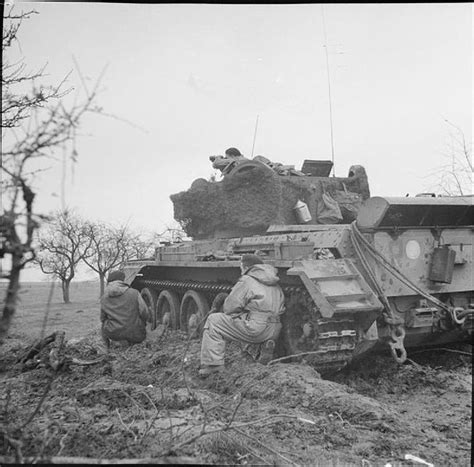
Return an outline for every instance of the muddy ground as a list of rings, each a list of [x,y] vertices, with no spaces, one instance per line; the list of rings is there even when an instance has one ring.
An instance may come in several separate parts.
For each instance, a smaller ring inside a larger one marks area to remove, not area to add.
[[[399,367],[386,356],[373,356],[327,379],[321,379],[317,372],[303,363],[263,366],[242,356],[237,346],[230,346],[226,372],[201,381],[197,376],[199,341],[191,342],[188,349],[183,334],[170,334],[128,349],[115,348],[108,359],[98,364],[88,366],[70,365],[56,372],[41,366],[29,370],[14,361],[25,351],[24,341],[13,336],[7,342],[0,369],[2,423],[13,439],[21,440],[22,456],[51,456],[105,458],[158,458],[162,456],[185,456],[196,463],[243,464],[267,463],[311,465],[384,465],[403,461],[406,454],[412,454],[437,465],[469,466],[471,451],[471,365],[468,357],[446,352],[419,355],[418,365],[408,364]],[[67,345],[67,355],[83,359],[95,359],[98,335],[93,333],[82,339],[72,339]],[[50,381],[52,385],[37,415],[22,430],[14,430],[28,421]],[[13,446],[5,441],[1,448],[2,455],[14,455]]]
[[[29,460],[54,458],[64,461],[80,458],[99,459],[164,459],[167,463],[246,464],[338,466],[420,465],[404,458],[409,453],[437,466],[471,466],[472,365],[470,356],[439,350],[408,355],[412,361],[399,367],[388,355],[372,355],[325,379],[303,362],[263,366],[242,355],[237,345],[229,345],[225,372],[202,380],[198,378],[199,341],[188,342],[180,331],[161,335],[161,327],[149,335],[146,342],[126,350],[116,346],[108,358],[97,364],[85,366],[72,363],[54,371],[41,363],[34,368],[16,362],[38,336],[19,325],[32,314],[20,314],[17,322],[0,352],[0,460],[15,460],[15,453]],[[83,359],[96,359],[99,337],[93,320],[81,318],[86,325],[79,334],[77,321],[60,319],[60,310],[48,329],[66,330],[67,356]],[[68,313],[87,316],[87,306],[76,311],[72,305]],[[451,349],[472,352],[470,344],[451,347]]]

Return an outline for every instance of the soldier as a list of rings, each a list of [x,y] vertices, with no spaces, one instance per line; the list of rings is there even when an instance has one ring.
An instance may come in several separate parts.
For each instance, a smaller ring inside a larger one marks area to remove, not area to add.
[[[228,174],[235,166],[244,161],[249,159],[245,158],[237,148],[232,147],[225,150],[225,156],[210,156],[209,160],[210,159],[213,164],[213,168],[220,170],[223,175]]]
[[[222,313],[211,313],[205,323],[201,348],[201,368],[198,375],[205,377],[212,373],[223,370],[226,340],[237,341],[252,344],[265,342],[261,353],[260,362],[267,363],[272,357],[276,338],[281,328],[279,316],[284,311],[284,296],[282,290],[278,284],[277,270],[272,266],[264,263],[256,254],[243,254],[241,262],[241,271],[242,275],[224,302]]]
[[[101,331],[103,341],[108,352],[110,347],[111,341],[124,341],[130,345],[144,341],[146,337],[146,322],[150,320],[148,307],[138,291],[129,287],[124,281],[125,275],[123,271],[114,271],[109,274],[103,297],[101,299],[101,310],[100,317],[102,325]]]

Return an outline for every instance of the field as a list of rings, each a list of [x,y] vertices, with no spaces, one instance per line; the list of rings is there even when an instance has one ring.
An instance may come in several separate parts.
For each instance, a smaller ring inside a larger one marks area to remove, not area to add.
[[[95,282],[71,282],[70,291],[72,304],[63,304],[60,283],[51,284],[46,282],[30,282],[22,285],[19,295],[19,305],[10,334],[17,334],[31,338],[38,337],[43,328],[46,335],[65,325],[68,339],[84,337],[99,326],[99,284]],[[0,293],[4,296],[3,291],[5,286],[0,287]]]
[[[373,355],[354,364],[328,379],[321,379],[317,372],[303,363],[262,365],[242,356],[237,346],[229,346],[225,372],[201,381],[197,376],[199,361],[199,340],[187,341],[179,331],[162,335],[162,328],[149,333],[146,342],[126,350],[116,347],[109,358],[96,364],[84,365],[70,364],[55,371],[41,364],[31,368],[16,362],[35,340],[60,329],[66,332],[68,356],[88,360],[97,358],[99,318],[98,284],[93,282],[71,284],[71,304],[62,304],[60,287],[56,286],[49,300],[51,286],[46,283],[29,283],[22,286],[19,306],[9,337],[0,349],[0,437],[0,462],[26,459],[30,463],[39,459],[58,463],[75,462],[129,462],[335,466],[421,465],[405,455],[416,456],[437,466],[471,466],[472,363],[470,357],[460,353],[433,351],[409,355],[411,362],[399,367],[386,355]],[[473,347],[466,345],[451,348],[471,352]]]

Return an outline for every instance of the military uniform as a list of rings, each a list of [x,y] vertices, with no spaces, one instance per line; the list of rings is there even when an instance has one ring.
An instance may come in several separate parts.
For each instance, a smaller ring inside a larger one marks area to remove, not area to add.
[[[105,342],[109,339],[115,341],[126,341],[131,344],[139,343],[145,340],[146,336],[146,322],[149,321],[149,309],[138,291],[129,287],[126,283],[120,280],[116,280],[108,284],[101,299],[101,311],[102,333]]]
[[[249,344],[261,343],[270,339],[274,339],[279,332],[281,327],[279,316],[284,310],[284,295],[278,284],[277,270],[273,266],[266,264],[255,264],[248,269],[235,285],[223,304],[223,313],[213,313],[208,317],[204,327],[201,349],[201,366],[224,366],[224,359],[226,340],[245,342]]]

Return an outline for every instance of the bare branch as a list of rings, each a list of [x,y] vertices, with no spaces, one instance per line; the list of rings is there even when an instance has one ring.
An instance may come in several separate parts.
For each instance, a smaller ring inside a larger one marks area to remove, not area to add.
[[[435,181],[430,189],[438,189],[445,195],[449,196],[458,195],[464,195],[472,193],[472,178],[473,174],[472,145],[467,143],[464,133],[461,128],[444,118],[444,122],[454,130],[449,132],[449,140],[446,152],[443,153],[446,163],[439,165],[426,176],[429,178],[433,178]]]

